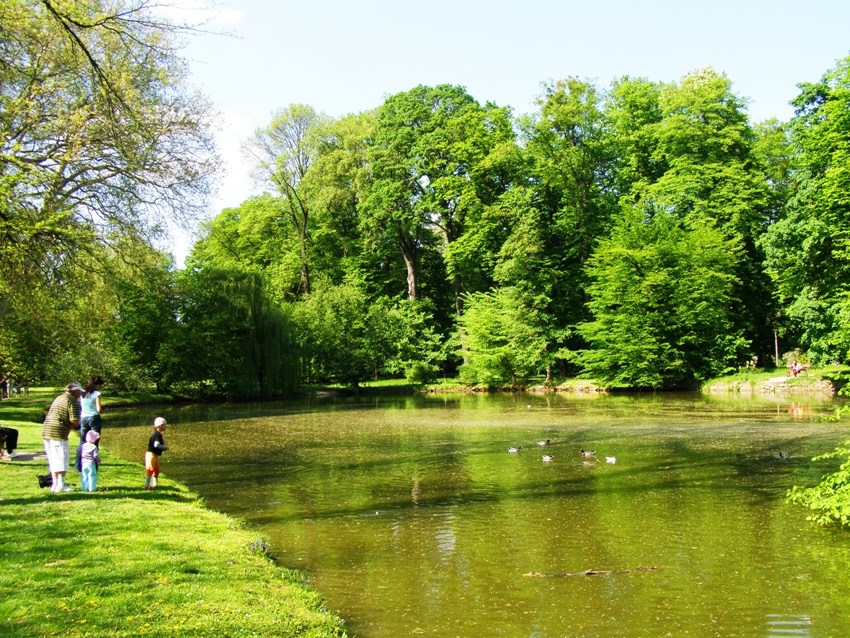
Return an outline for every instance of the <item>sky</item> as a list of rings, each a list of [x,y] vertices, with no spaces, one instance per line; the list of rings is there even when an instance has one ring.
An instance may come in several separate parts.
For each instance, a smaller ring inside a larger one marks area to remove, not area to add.
[[[208,211],[209,218],[259,192],[250,175],[250,166],[241,153],[241,144],[259,127],[269,124],[275,111],[293,103],[304,103],[333,118],[375,108],[388,96],[420,85],[455,84],[464,86],[475,99],[512,107],[516,114],[532,113],[544,83],[574,76],[604,89],[621,76],[641,77],[660,82],[677,82],[688,73],[708,66],[727,75],[737,95],[747,99],[750,118],[753,123],[775,118],[786,122],[794,113],[788,102],[797,95],[799,82],[814,82],[850,52],[850,0],[718,0],[699,2],[682,0],[350,0],[170,0],[180,11],[172,15],[194,23],[205,22],[210,34],[193,36],[182,53],[190,66],[192,84],[208,96],[218,113],[217,139],[226,169]],[[192,243],[194,234],[174,228],[169,247],[181,265]]]

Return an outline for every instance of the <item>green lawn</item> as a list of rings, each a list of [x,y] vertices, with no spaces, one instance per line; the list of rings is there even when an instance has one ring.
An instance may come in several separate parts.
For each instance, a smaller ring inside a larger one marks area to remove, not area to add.
[[[41,453],[40,419],[56,390],[36,388],[28,398],[14,399],[0,403],[0,424],[20,429],[19,458],[0,462],[0,592],[0,635],[5,637],[242,636],[346,636],[342,620],[324,608],[320,596],[309,588],[302,573],[276,566],[264,552],[265,541],[232,518],[206,509],[201,501],[185,487],[162,476],[157,491],[143,491],[144,471],[142,465],[121,461],[104,449],[97,493],[52,494],[38,487],[36,475],[48,473],[45,460],[27,460],[27,453]],[[79,487],[79,474],[69,471],[69,484]]]

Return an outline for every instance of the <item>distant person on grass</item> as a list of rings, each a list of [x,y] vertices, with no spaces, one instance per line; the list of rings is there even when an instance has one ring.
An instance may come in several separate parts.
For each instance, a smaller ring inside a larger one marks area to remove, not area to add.
[[[145,455],[145,468],[146,472],[145,489],[156,489],[158,478],[160,471],[160,458],[163,452],[168,449],[163,437],[163,433],[167,425],[167,421],[162,417],[157,417],[154,421],[154,432],[149,440],[147,451]]]
[[[65,483],[65,478],[69,465],[69,437],[70,431],[79,429],[80,410],[79,399],[83,392],[83,388],[76,381],[67,385],[64,392],[53,401],[45,419],[42,429],[42,437],[52,479],[51,492],[56,493],[73,491]]]
[[[88,430],[85,441],[82,445],[80,450],[81,466],[81,491],[93,492],[96,490],[98,477],[98,468],[100,464],[99,450],[97,445],[100,435],[94,430]]]

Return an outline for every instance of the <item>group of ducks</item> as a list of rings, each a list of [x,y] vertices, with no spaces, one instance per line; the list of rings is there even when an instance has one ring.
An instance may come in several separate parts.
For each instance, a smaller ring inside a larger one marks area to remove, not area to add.
[[[592,465],[599,462],[596,458],[596,450],[588,450],[580,449],[580,457],[587,459],[593,459],[589,461],[585,461],[585,465]],[[549,454],[543,454],[541,458],[544,463],[548,463],[554,461],[554,456]],[[539,447],[547,447],[552,444],[550,439],[536,441]],[[513,454],[520,453],[522,449],[521,445],[516,447],[509,447],[508,452]],[[606,463],[612,464],[616,463],[616,457],[610,456],[605,456]]]

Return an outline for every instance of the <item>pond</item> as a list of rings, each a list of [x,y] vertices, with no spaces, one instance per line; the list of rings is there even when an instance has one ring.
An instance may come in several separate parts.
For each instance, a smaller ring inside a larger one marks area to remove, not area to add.
[[[837,405],[834,401],[722,398],[698,395],[576,396],[474,394],[320,400],[167,408],[169,450],[163,458],[163,472],[198,492],[209,506],[244,519],[271,543],[271,552],[282,564],[303,570],[328,603],[344,617],[352,637],[385,638],[408,635],[538,637],[585,636],[844,636],[850,623],[850,534],[806,522],[806,511],[783,500],[793,484],[813,484],[836,463],[810,459],[850,437],[845,426],[822,421]],[[125,458],[140,461],[155,413],[149,411],[112,414],[104,430],[105,445]],[[581,450],[595,450],[595,457],[581,457]]]

